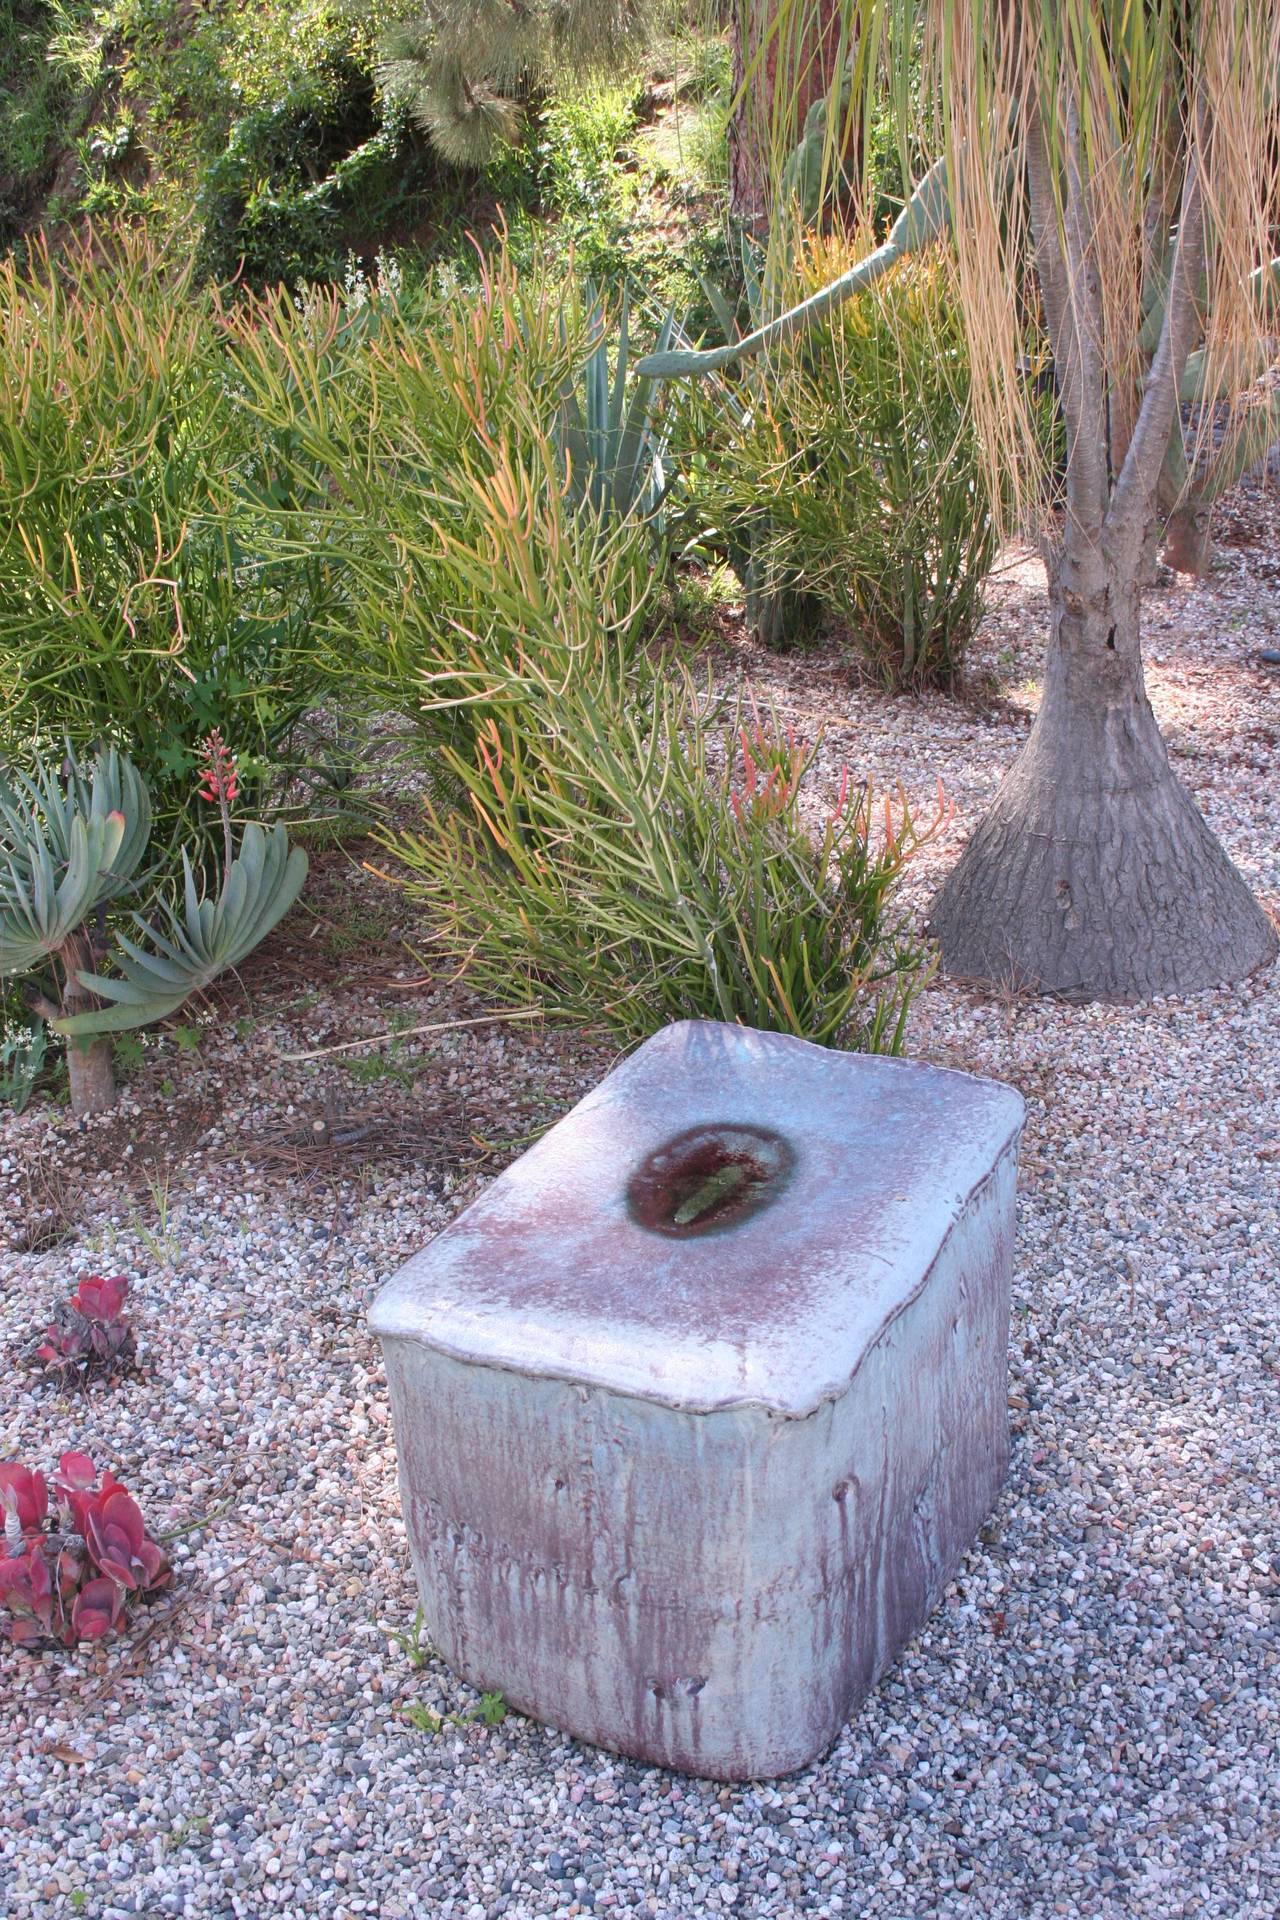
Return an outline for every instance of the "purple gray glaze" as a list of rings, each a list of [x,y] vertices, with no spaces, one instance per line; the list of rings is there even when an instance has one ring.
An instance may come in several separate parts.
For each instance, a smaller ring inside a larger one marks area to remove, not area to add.
[[[1007,1466],[1006,1351],[1020,1096],[1003,1085],[915,1063],[833,1052],[796,1039],[702,1021],[668,1027],[621,1065],[382,1290],[370,1316],[388,1363],[405,1515],[429,1635],[455,1670],[527,1714],[643,1760],[723,1779],[775,1776],[815,1758],[934,1603],[993,1501]],[[670,1237],[635,1220],[626,1193],[636,1169],[674,1136],[720,1124],[781,1134],[795,1156],[780,1190],[743,1219],[689,1238]]]

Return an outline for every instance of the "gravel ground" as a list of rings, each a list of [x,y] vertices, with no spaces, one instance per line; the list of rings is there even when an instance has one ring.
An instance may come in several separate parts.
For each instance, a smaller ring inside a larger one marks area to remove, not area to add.
[[[404,1038],[371,1064],[286,1061],[287,1053],[467,1009],[407,966],[387,894],[371,879],[326,868],[310,906],[187,1046],[153,1037],[135,1070],[123,1116],[80,1136],[46,1104],[0,1120],[0,1209],[7,1209],[0,1344],[9,1358],[0,1454],[50,1466],[71,1445],[115,1467],[172,1541],[179,1581],[127,1641],[74,1658],[0,1652],[5,1732],[0,1768],[0,1914],[34,1920],[69,1914],[540,1916],[588,1913],[917,1916],[1274,1916],[1280,1909],[1280,1541],[1280,1336],[1275,1309],[1279,1140],[1276,973],[1177,1005],[1079,1010],[934,986],[919,1003],[911,1050],[1014,1081],[1029,1099],[1012,1347],[1013,1466],[1003,1498],[942,1604],[821,1764],[774,1785],[725,1788],[634,1766],[522,1720],[419,1732],[403,1708],[466,1709],[475,1702],[430,1653],[416,1667],[388,1633],[414,1617],[383,1377],[363,1320],[372,1293],[532,1131],[601,1075],[610,1056],[578,1036],[496,1027]],[[1148,623],[1152,694],[1184,776],[1262,897],[1280,897],[1276,788],[1278,675],[1250,661],[1280,625],[1275,500],[1245,497],[1258,545],[1230,548],[1211,586],[1172,585],[1153,597]],[[949,861],[1026,732],[1045,611],[1032,567],[1013,568],[981,641],[977,698],[884,701],[830,662],[747,662],[800,722],[829,721],[828,778],[843,754],[926,800],[939,773],[958,809],[951,835],[921,858],[914,899]],[[145,1350],[143,1379],[69,1400],[22,1371],[18,1357],[56,1300],[87,1270],[129,1274]]]

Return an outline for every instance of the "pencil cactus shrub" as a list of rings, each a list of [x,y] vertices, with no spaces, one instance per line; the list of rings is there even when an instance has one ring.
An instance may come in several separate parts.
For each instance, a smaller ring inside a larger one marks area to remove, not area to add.
[[[306,877],[307,856],[289,845],[285,828],[247,824],[235,846],[230,808],[235,795],[234,764],[216,734],[210,737],[201,790],[219,806],[225,846],[220,889],[211,897],[197,883],[191,854],[182,850],[183,894],[177,906],[160,899],[149,918],[131,910],[121,919],[122,903],[154,884],[155,872],[141,872],[150,836],[151,812],[147,789],[133,764],[114,747],[101,750],[87,771],[69,749],[59,768],[34,755],[31,770],[0,766],[0,974],[26,979],[32,1008],[66,1043],[72,1112],[81,1117],[108,1110],[116,1101],[110,1035],[163,1019],[252,951],[293,904]]]
[[[4,1527],[0,1550],[0,1628],[14,1645],[38,1652],[53,1648],[73,1649],[83,1642],[100,1640],[125,1626],[136,1605],[152,1600],[172,1583],[172,1570],[160,1544],[150,1534],[140,1507],[110,1470],[100,1474],[87,1454],[64,1452],[53,1480],[53,1502],[44,1475],[20,1463],[0,1462],[0,1518]]]
[[[226,361],[223,321],[183,248],[158,244],[137,229],[94,227],[91,237],[64,232],[52,253],[40,240],[0,261],[0,759],[22,759],[29,742],[71,740],[85,757],[102,741],[124,743],[149,790],[156,839],[176,847],[196,839],[201,821],[192,792],[202,739],[217,725],[236,741],[245,800],[259,807],[280,765],[291,758],[298,729],[331,685],[312,642],[315,624],[329,604],[325,567],[312,553],[268,560],[260,540],[289,496],[280,471],[292,440],[287,422],[274,433],[249,420]]]
[[[94,1377],[117,1379],[136,1363],[136,1338],[124,1312],[129,1284],[124,1277],[107,1278],[91,1275],[82,1280],[69,1299],[59,1304],[34,1355],[35,1362],[61,1385],[87,1385]]]
[[[673,1019],[702,1016],[800,1035],[833,1046],[895,1052],[928,961],[891,901],[904,866],[931,829],[900,802],[885,823],[865,784],[849,778],[825,815],[806,789],[816,750],[732,704],[711,701],[673,661],[657,662],[607,624],[601,607],[575,591],[567,609],[548,596],[547,566],[529,552],[530,493],[491,488],[481,504],[488,537],[457,560],[470,571],[481,557],[503,582],[510,627],[522,643],[501,656],[478,652],[424,690],[462,703],[479,718],[469,734],[439,741],[452,804],[426,800],[421,829],[384,832],[389,877],[422,903],[433,944],[483,994],[501,1005],[525,1004],[635,1042]]]
[[[756,732],[706,708],[688,678],[669,671],[646,688],[629,687],[616,709],[602,687],[553,683],[534,668],[518,722],[492,722],[478,742],[476,762],[455,768],[468,805],[447,818],[428,807],[425,830],[390,837],[394,878],[423,903],[436,943],[480,992],[501,1004],[526,1004],[636,1043],[670,1021],[701,1016],[791,1034],[844,1049],[897,1053],[929,959],[893,908],[891,895],[909,858],[942,822],[919,820],[901,796],[884,810],[848,771],[825,812],[806,791],[816,747]]]
[[[995,525],[977,441],[968,418],[968,363],[960,317],[934,262],[913,259],[814,325],[806,339],[779,347],[769,373],[734,419],[718,406],[722,429],[710,441],[702,478],[702,499],[712,523],[750,530],[753,571],[835,619],[872,672],[890,689],[951,684],[984,610],[984,589],[996,556]],[[841,239],[812,239],[799,265],[804,282],[821,281],[849,252]]]

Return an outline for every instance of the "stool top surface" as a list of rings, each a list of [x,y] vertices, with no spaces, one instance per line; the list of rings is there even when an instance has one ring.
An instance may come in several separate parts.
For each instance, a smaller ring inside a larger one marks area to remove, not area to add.
[[[694,1412],[755,1403],[797,1417],[845,1390],[867,1348],[919,1289],[969,1199],[1018,1140],[1025,1110],[1019,1093],[1000,1083],[911,1061],[832,1051],[799,1039],[706,1021],[688,1021],[663,1029],[620,1065],[384,1286],[370,1314],[380,1337],[415,1340],[466,1360],[628,1393]]]

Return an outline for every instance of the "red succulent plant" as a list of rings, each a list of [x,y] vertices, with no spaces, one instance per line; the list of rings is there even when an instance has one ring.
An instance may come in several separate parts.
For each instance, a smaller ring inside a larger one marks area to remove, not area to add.
[[[0,1555],[0,1609],[8,1616],[0,1622],[13,1643],[35,1649],[101,1638],[125,1622],[132,1601],[149,1599],[169,1584],[173,1575],[160,1545],[148,1535],[140,1507],[108,1470],[99,1477],[89,1456],[70,1451],[62,1456],[54,1482],[59,1504],[50,1524],[47,1488],[43,1476],[18,1464],[0,1464],[0,1497],[5,1519],[4,1551]]]
[[[6,1546],[16,1552],[26,1537],[41,1533],[48,1510],[48,1494],[44,1476],[17,1463],[0,1463],[0,1509]]]
[[[70,1300],[59,1306],[34,1357],[46,1370],[60,1374],[64,1382],[77,1375],[82,1384],[94,1373],[115,1375],[132,1365],[136,1358],[136,1338],[122,1314],[129,1284],[126,1279],[90,1276],[82,1280]]]

